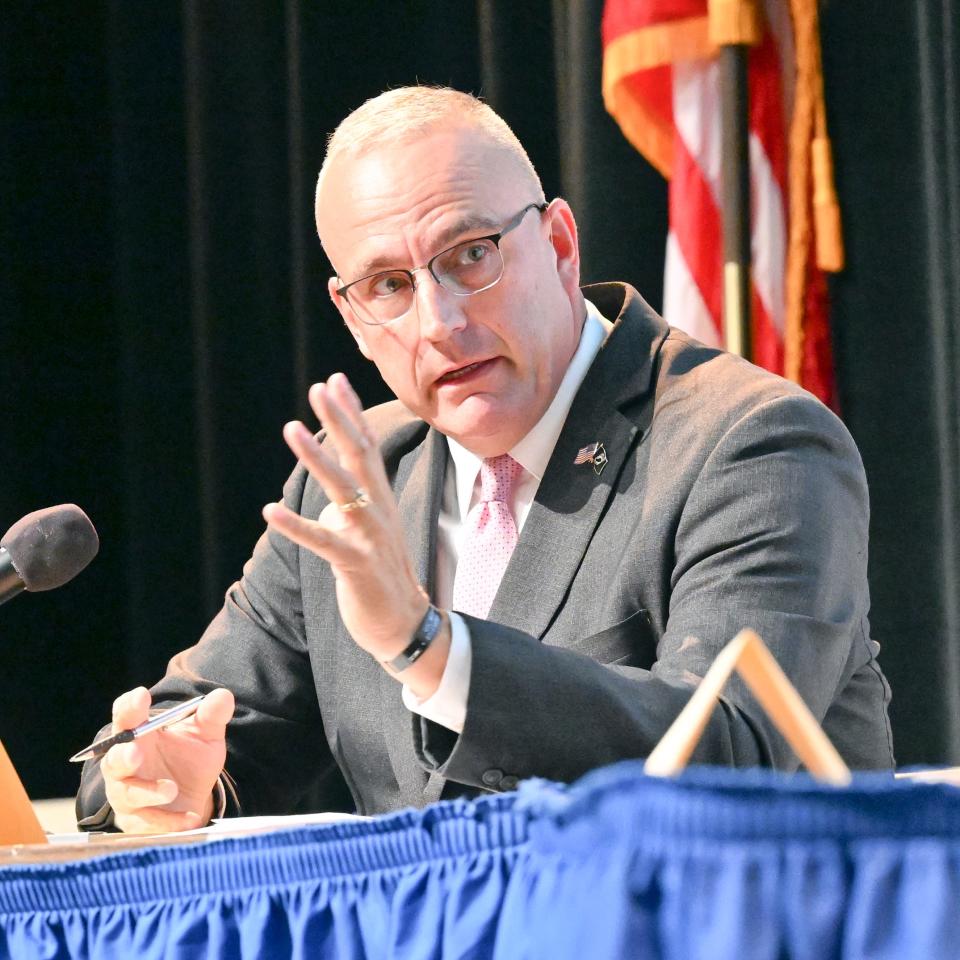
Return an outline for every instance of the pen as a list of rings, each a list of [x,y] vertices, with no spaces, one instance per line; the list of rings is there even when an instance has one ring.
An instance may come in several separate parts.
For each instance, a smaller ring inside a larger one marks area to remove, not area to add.
[[[124,730],[95,742],[70,758],[70,762],[80,762],[90,759],[102,757],[115,744],[127,743],[154,731],[171,725],[194,714],[206,695],[201,695],[176,705],[157,714],[135,728]]]

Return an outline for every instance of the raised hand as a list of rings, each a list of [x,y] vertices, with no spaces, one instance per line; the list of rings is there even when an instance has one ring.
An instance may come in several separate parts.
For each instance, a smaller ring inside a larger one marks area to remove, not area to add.
[[[343,621],[355,642],[382,663],[394,657],[406,647],[427,610],[429,600],[417,580],[407,550],[396,504],[379,451],[362,416],[362,406],[344,374],[334,374],[326,384],[314,384],[309,395],[311,405],[326,430],[326,441],[321,445],[303,424],[295,420],[284,427],[284,439],[332,501],[315,520],[297,515],[282,504],[268,504],[263,515],[272,528],[329,561],[336,580],[338,604]],[[447,632],[403,677],[420,696],[428,696],[436,687],[446,661],[448,641]]]

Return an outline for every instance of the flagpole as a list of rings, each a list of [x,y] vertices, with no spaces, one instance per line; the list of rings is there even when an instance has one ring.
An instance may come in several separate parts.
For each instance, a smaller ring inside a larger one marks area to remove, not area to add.
[[[711,42],[718,47],[721,97],[721,156],[723,243],[723,323],[726,349],[748,359],[752,359],[751,314],[751,246],[748,62],[749,46],[759,42],[762,30],[760,15],[755,0],[709,0],[709,32]]]
[[[750,245],[751,233],[749,139],[749,98],[747,81],[748,47],[742,44],[729,44],[721,47],[719,58],[721,98],[721,165],[723,244],[723,321],[726,350],[752,360],[750,275],[751,253]]]

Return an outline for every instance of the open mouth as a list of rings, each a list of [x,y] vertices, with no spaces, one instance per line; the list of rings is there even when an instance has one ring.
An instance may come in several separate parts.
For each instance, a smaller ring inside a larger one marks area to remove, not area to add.
[[[437,379],[437,385],[443,385],[468,380],[479,372],[486,370],[494,361],[490,359],[469,364],[465,366],[449,372]]]

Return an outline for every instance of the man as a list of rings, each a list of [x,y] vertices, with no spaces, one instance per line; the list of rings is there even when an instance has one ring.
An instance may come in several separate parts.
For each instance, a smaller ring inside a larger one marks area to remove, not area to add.
[[[174,658],[159,685],[122,695],[114,706],[114,727],[134,727],[157,705],[212,690],[193,719],[110,751],[99,766],[88,764],[77,808],[87,827],[112,822],[127,831],[183,829],[208,821],[236,785],[227,807],[253,813],[348,805],[370,814],[465,792],[511,789],[525,776],[570,780],[601,764],[646,755],[676,716],[721,647],[744,625],[757,628],[847,761],[858,768],[893,765],[885,685],[867,629],[867,496],[860,459],[844,427],[821,404],[793,385],[669,329],[629,287],[610,283],[580,291],[576,222],[563,199],[546,202],[529,158],[501,119],[471,96],[414,87],[385,93],[352,113],[331,139],[317,189],[318,232],[336,272],[329,293],[364,354],[400,400],[365,413],[342,374],[312,388],[309,399],[325,430],[317,439],[299,422],[283,432],[299,461],[279,503],[263,510],[269,528],[200,644]],[[694,759],[704,762],[794,768],[797,762],[745,688],[734,680],[709,725]]]

